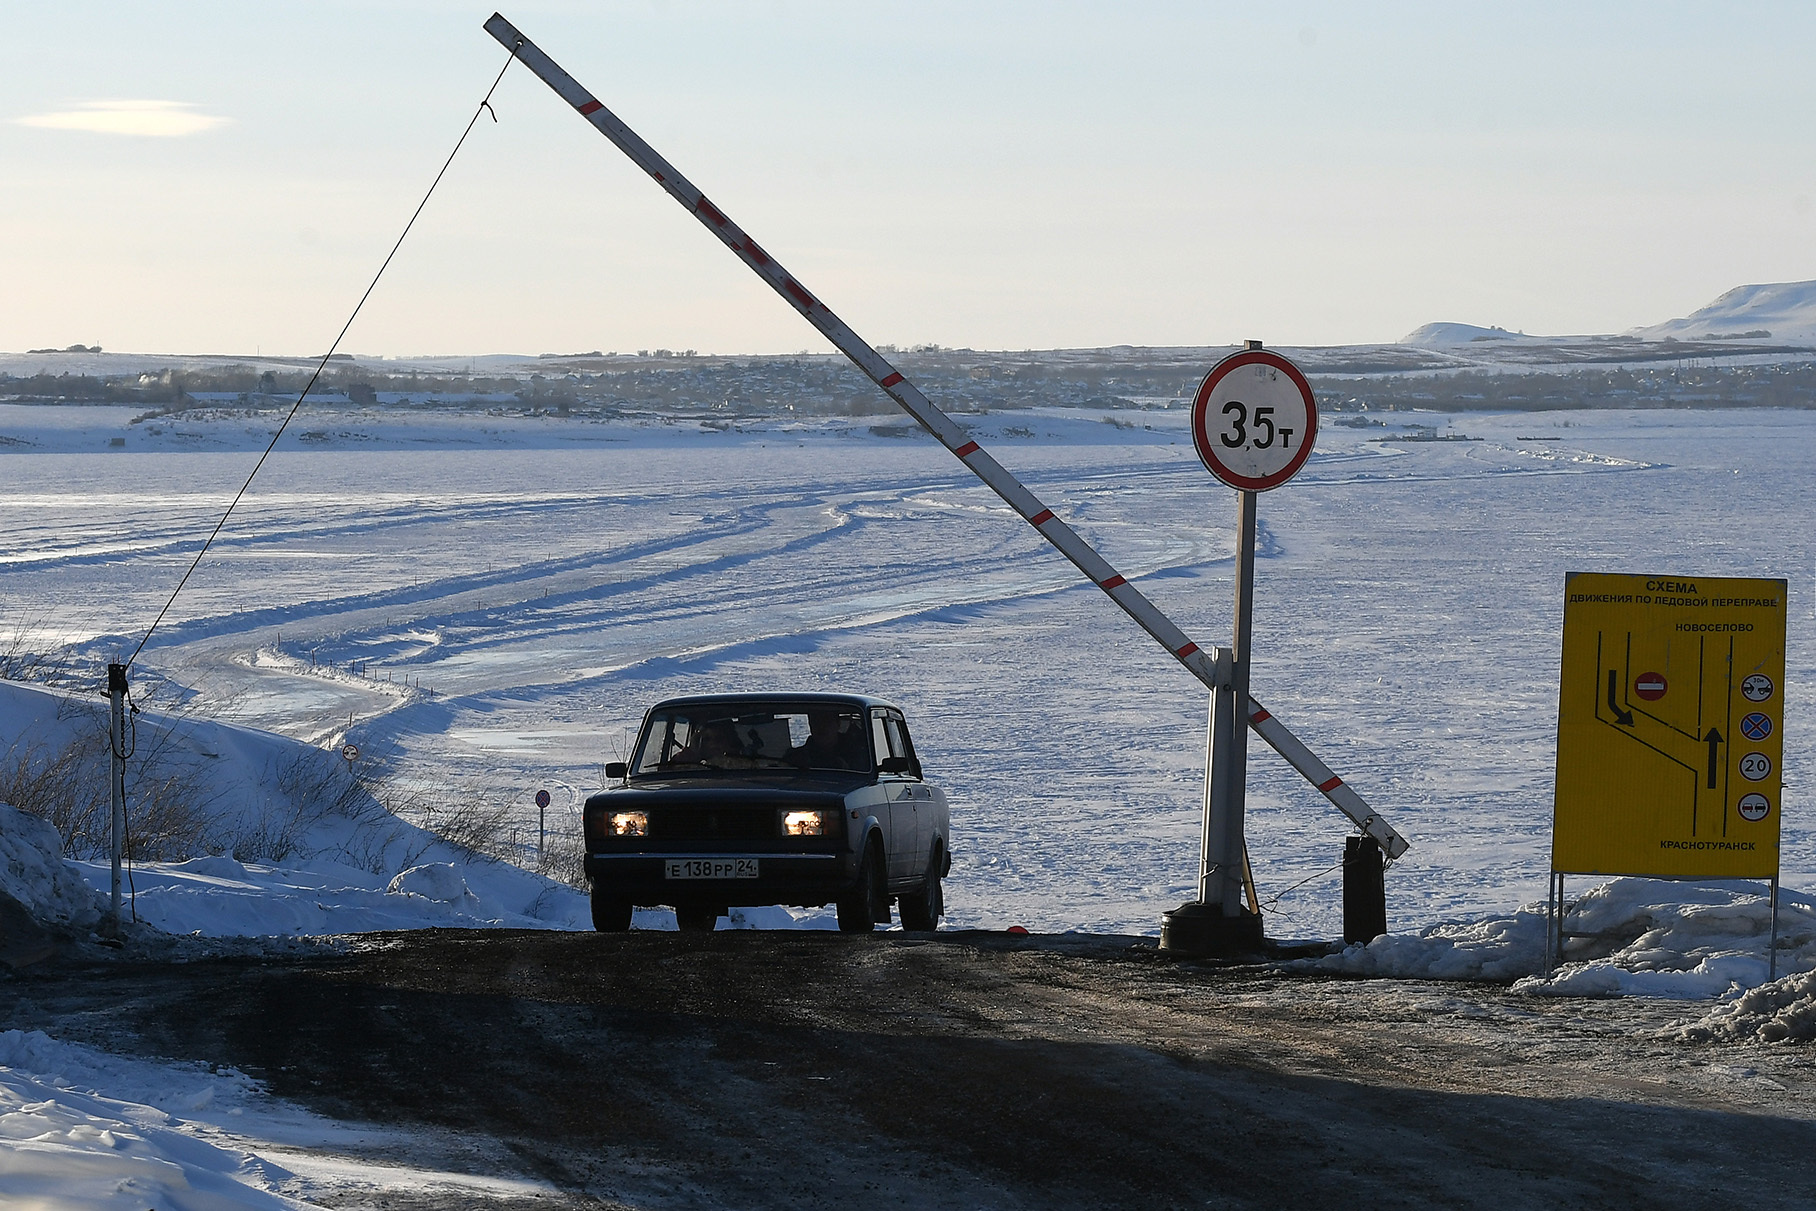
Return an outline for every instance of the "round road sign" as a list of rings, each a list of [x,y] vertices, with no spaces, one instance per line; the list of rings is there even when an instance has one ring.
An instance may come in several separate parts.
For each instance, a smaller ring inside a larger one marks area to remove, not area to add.
[[[534,801],[539,808],[545,808],[549,806],[551,799],[549,791],[545,789],[541,789],[536,792]]]
[[[343,744],[341,751],[341,756],[346,760],[350,762],[356,759],[359,755],[359,749],[357,745],[352,743]]]
[[[1655,701],[1663,697],[1669,685],[1663,675],[1655,672],[1647,672],[1640,675],[1635,681],[1634,692],[1642,700]]]
[[[1761,781],[1771,773],[1773,766],[1771,759],[1763,753],[1751,752],[1742,757],[1739,763],[1739,769],[1743,776],[1751,781]]]
[[[1758,793],[1749,793],[1742,796],[1738,803],[1738,812],[1745,819],[1751,822],[1756,822],[1763,819],[1770,813],[1770,803],[1766,796]]]
[[[1775,687],[1771,677],[1761,674],[1754,674],[1746,677],[1741,684],[1741,690],[1744,697],[1753,702],[1760,702],[1770,698]]]
[[[1316,439],[1317,413],[1313,393],[1302,373],[1291,361],[1274,352],[1253,348],[1235,353],[1219,362],[1204,379],[1194,400],[1192,419],[1194,443],[1203,462],[1218,479],[1239,490],[1264,491],[1288,482],[1305,463]]]

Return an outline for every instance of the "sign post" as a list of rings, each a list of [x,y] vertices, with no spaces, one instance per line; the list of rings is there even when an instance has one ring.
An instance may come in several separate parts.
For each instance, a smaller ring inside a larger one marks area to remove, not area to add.
[[[1548,961],[1561,957],[1562,883],[1565,874],[1622,875],[1670,879],[1750,878],[1771,882],[1774,943],[1779,872],[1787,583],[1783,580],[1573,573],[1566,580],[1558,723]]]
[[[1207,752],[1207,772],[1197,900],[1163,915],[1162,947],[1201,953],[1236,953],[1257,951],[1262,943],[1261,921],[1248,872],[1244,831],[1247,737],[1253,707],[1249,695],[1258,493],[1285,484],[1302,468],[1316,439],[1316,399],[1303,375],[1291,361],[1251,340],[1245,349],[1222,360],[1206,376],[1195,397],[1192,415],[1194,445],[1211,474],[1238,491],[1238,530],[1230,676],[1213,690]]]
[[[122,928],[122,864],[126,823],[125,790],[125,761],[130,754],[127,742],[128,681],[126,665],[111,662],[108,666],[110,761],[110,888],[109,909],[104,924],[109,936],[118,937]]]
[[[546,811],[551,801],[550,792],[546,788],[538,789],[534,797],[534,801],[538,809],[539,821],[537,854],[539,867],[543,863],[546,834]]]

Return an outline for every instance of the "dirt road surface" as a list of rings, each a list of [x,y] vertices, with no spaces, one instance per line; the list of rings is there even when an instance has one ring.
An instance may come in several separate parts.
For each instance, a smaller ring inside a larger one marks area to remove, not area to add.
[[[137,1054],[233,1065],[265,1081],[271,1092],[332,1116],[413,1127],[441,1165],[540,1177],[564,1193],[537,1200],[355,1198],[347,1207],[913,1208],[1558,1207],[1811,1207],[1816,1197],[1816,1086],[1810,1049],[1671,1042],[1661,1032],[1701,1011],[1684,1003],[1534,999],[1497,986],[1330,979],[1173,959],[1145,939],[775,932],[585,934],[438,931],[358,936],[331,950],[53,960],[0,979],[4,1023]]]

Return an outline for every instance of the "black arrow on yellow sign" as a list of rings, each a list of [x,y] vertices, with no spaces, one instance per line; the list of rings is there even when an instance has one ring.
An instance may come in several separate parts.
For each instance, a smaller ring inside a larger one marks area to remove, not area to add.
[[[1712,725],[1704,739],[1709,747],[1707,773],[1707,786],[1711,789],[1716,788],[1719,768],[1719,748],[1723,742],[1723,738],[1717,729]]]
[[[1607,680],[1607,696],[1608,704],[1618,724],[1629,727],[1634,726],[1634,718],[1633,714],[1622,709],[1617,699],[1617,691],[1619,676],[1617,670],[1609,669]]]

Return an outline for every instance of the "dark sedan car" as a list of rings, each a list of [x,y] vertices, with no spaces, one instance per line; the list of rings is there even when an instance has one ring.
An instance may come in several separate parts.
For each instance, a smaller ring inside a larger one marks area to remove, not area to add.
[[[718,917],[734,906],[836,904],[840,930],[865,932],[890,921],[892,900],[899,903],[904,929],[932,930],[943,913],[942,878],[950,868],[949,810],[945,793],[924,779],[902,712],[890,703],[862,696],[823,694],[697,696],[660,701],[647,712],[630,762],[607,765],[607,774],[624,783],[587,799],[584,815],[586,872],[591,882],[594,925],[601,931],[628,930],[634,906],[671,905],[683,930],[711,930]]]

